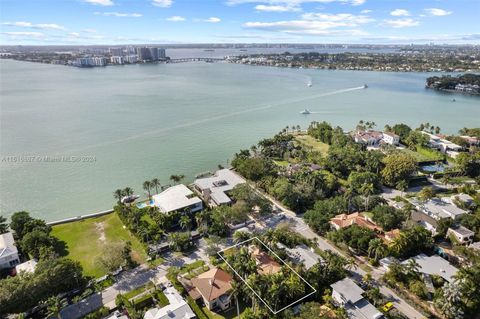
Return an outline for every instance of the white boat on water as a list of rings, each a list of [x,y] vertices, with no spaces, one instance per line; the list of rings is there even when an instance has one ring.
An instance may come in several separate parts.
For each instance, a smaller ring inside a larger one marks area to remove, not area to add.
[[[305,109],[299,113],[302,114],[307,115],[312,113],[307,109]]]
[[[363,86],[364,89],[368,88],[368,86],[369,85],[365,84]]]
[[[312,87],[312,83],[308,83],[307,85],[308,87]]]

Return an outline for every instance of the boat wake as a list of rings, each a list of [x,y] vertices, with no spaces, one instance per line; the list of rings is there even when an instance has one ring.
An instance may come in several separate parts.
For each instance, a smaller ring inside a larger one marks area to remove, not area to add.
[[[340,94],[364,89],[364,86],[344,89],[327,92],[301,97],[287,99],[271,104],[264,104],[260,106],[249,108],[234,112],[227,113],[198,120],[179,124],[174,126],[163,128],[153,130],[133,135],[125,138],[92,145],[82,148],[65,151],[62,151],[62,154],[72,153],[105,146],[120,143],[154,135],[189,127],[236,116],[274,108],[281,106],[305,101],[328,96]],[[313,114],[327,114],[332,112],[327,111],[325,112],[310,112]]]

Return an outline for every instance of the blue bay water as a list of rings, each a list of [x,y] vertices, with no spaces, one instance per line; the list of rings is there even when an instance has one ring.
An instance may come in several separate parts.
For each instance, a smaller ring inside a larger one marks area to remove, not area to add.
[[[425,78],[432,74],[286,69],[219,63],[193,63],[117,66],[87,69],[3,60],[0,64],[0,152],[3,160],[8,156],[94,156],[95,162],[50,162],[40,161],[16,163],[5,161],[0,162],[0,206],[2,215],[9,215],[15,211],[26,210],[49,221],[109,209],[114,202],[112,191],[129,185],[142,196],[141,182],[157,177],[165,184],[169,184],[169,175],[184,174],[188,183],[198,173],[215,169],[218,164],[226,165],[235,152],[279,131],[286,126],[299,125],[305,129],[311,121],[326,121],[350,130],[360,120],[375,121],[380,130],[385,125],[403,122],[415,127],[423,121],[440,126],[445,133],[456,133],[460,128],[478,126],[480,122],[480,98],[461,95],[454,96],[431,91],[424,88]],[[316,113],[306,116],[298,113],[306,107]],[[357,89],[365,83],[369,89]],[[306,86],[311,80],[313,87]]]

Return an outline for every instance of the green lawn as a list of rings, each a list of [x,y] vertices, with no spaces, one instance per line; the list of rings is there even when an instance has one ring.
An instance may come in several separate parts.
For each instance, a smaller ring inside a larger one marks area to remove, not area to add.
[[[188,264],[187,264],[181,267],[180,272],[180,274],[183,274],[196,269],[204,265],[206,263],[202,260],[198,260],[192,263]]]
[[[313,150],[314,151],[318,151],[322,153],[323,154],[327,154],[329,149],[329,145],[324,143],[317,140],[313,137],[309,135],[295,135],[295,140],[301,145]]]
[[[430,149],[421,147],[417,147],[417,151],[413,151],[408,149],[402,149],[402,151],[413,156],[416,160],[417,162],[428,161],[439,161],[443,160],[443,155],[437,151]]]
[[[144,263],[146,258],[146,254],[143,247],[137,238],[132,235],[129,231],[123,228],[124,226],[117,214],[114,213],[103,216],[59,225],[52,227],[52,235],[58,238],[66,243],[68,252],[67,258],[79,261],[83,268],[85,275],[96,277],[100,277],[105,275],[105,271],[98,267],[95,261],[97,257],[101,254],[103,248],[108,242],[130,241],[132,244],[132,255],[135,261],[139,263]]]

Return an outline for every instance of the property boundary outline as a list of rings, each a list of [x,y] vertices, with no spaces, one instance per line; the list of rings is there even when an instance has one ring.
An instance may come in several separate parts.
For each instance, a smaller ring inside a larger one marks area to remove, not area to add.
[[[256,236],[251,238],[231,246],[223,249],[217,252],[220,257],[235,273],[246,285],[262,302],[273,314],[277,314],[286,309],[317,292],[317,290],[306,280],[301,276],[287,263],[281,258],[271,249]],[[293,272],[314,291],[295,301],[284,307],[279,310],[273,310],[245,280],[238,273],[228,262],[222,255],[221,253],[233,248],[237,247],[255,239],[257,240],[272,253],[280,260]]]

